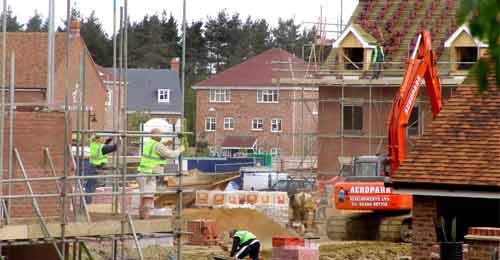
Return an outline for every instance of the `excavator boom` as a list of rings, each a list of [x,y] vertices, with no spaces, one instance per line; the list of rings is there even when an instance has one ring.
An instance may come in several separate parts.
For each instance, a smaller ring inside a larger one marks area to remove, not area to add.
[[[431,37],[429,31],[424,31],[419,33],[414,51],[408,62],[408,67],[405,74],[398,93],[395,98],[389,118],[388,137],[388,143],[390,170],[389,175],[392,176],[404,159],[407,139],[406,128],[417,98],[421,85],[425,81],[431,105],[432,113],[436,116],[440,111],[442,107],[441,94],[441,86],[437,71],[436,61],[436,57],[432,47]]]

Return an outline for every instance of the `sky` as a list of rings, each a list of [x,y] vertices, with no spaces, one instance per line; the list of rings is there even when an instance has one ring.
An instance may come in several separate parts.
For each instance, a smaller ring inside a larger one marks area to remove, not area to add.
[[[296,23],[309,22],[317,22],[320,16],[321,6],[323,10],[323,14],[328,23],[336,23],[340,16],[341,2],[343,3],[343,22],[347,22],[358,2],[357,0],[275,0],[187,0],[187,21],[200,20],[206,20],[208,16],[215,17],[220,10],[225,9],[231,14],[238,12],[244,21],[249,14],[255,18],[265,18],[272,26],[276,25],[279,17],[286,18],[295,18]],[[132,21],[139,21],[147,14],[160,13],[164,10],[173,15],[178,21],[182,21],[182,0],[128,0],[128,12]],[[85,18],[93,9],[101,21],[106,32],[111,35],[113,28],[113,0],[71,0],[71,4],[76,6]],[[21,23],[25,23],[34,14],[35,10],[43,15],[44,20],[47,14],[49,0],[7,0],[7,4],[13,11]],[[56,25],[61,25],[66,16],[66,0],[55,0],[56,4]],[[123,5],[123,0],[116,0],[118,8]],[[334,30],[333,25],[327,30]],[[1,7],[3,11],[3,3],[0,3]],[[312,25],[306,24],[307,28]]]

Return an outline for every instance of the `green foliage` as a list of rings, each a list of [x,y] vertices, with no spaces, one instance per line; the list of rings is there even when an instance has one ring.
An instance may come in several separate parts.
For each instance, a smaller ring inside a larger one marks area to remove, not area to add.
[[[205,157],[209,156],[210,152],[210,151],[208,147],[208,142],[204,141],[200,141],[196,143],[196,156],[199,157]]]
[[[87,46],[92,57],[96,63],[106,67],[112,66],[112,42],[104,31],[102,25],[95,12],[93,10],[88,17],[81,20],[81,25],[80,32]]]
[[[441,218],[435,218],[434,221],[436,232],[438,239],[439,240],[445,242],[458,242],[457,229],[457,218],[458,217],[454,216],[450,219],[448,219],[443,216],[439,217]]]
[[[10,6],[7,9],[6,14],[7,20],[7,24],[6,28],[7,32],[18,32],[22,31],[23,25],[18,22],[17,17],[18,16],[13,15],[13,12]],[[3,12],[0,16],[0,31],[3,30]]]
[[[489,66],[485,61],[479,62],[472,72],[478,78],[479,90],[481,92],[487,88],[487,78],[489,73],[496,75],[496,85],[500,88],[500,5],[499,1],[489,0],[462,0],[457,16],[458,24],[467,23],[470,29],[472,36],[477,38],[489,44],[489,52],[491,59],[493,62],[493,66]]]
[[[146,112],[135,112],[128,114],[127,122],[128,120],[128,130],[131,130],[136,131],[140,130],[140,125],[146,122],[153,117]]]
[[[42,18],[42,16],[36,11],[35,11],[33,16],[30,18],[26,24],[26,28],[25,31],[28,32],[43,32],[44,30],[44,28],[42,24],[43,23]]]

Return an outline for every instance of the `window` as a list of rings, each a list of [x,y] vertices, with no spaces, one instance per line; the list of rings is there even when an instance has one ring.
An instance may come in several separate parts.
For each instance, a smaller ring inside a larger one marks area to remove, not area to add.
[[[216,129],[216,119],[213,117],[209,117],[205,118],[205,131],[209,132],[217,130]]]
[[[279,95],[278,90],[257,90],[257,103],[278,103],[278,101]]]
[[[378,176],[377,171],[377,163],[375,162],[361,162],[355,164],[355,175],[358,177],[373,177]]]
[[[344,48],[343,51],[345,56],[344,59],[345,69],[348,70],[359,70],[363,69],[364,52],[364,48]]]
[[[478,56],[478,49],[475,47],[456,47],[457,60],[458,64],[458,69],[461,70],[467,70],[471,68],[477,60]]]
[[[157,91],[158,96],[157,96],[159,104],[160,103],[169,103],[170,99],[170,90],[168,89],[158,89],[158,93]]]
[[[209,101],[213,103],[229,103],[231,98],[231,90],[227,89],[211,89],[209,93]]]
[[[362,106],[348,105],[343,107],[344,118],[343,119],[343,129],[349,131],[361,131],[363,126],[363,115]]]
[[[408,122],[407,129],[408,136],[415,136],[419,135],[419,107],[417,106],[416,105],[413,109]]]
[[[263,120],[259,118],[254,118],[252,121],[252,130],[259,131],[263,129]]]
[[[275,147],[271,148],[270,152],[272,156],[279,156],[280,154],[280,149]]]
[[[225,117],[224,120],[224,130],[233,130],[234,128],[234,118],[230,117]]]
[[[282,130],[282,119],[276,118],[272,119],[271,120],[271,132],[281,132]]]
[[[109,111],[112,105],[112,103],[113,91],[111,89],[107,89],[106,93],[105,104],[106,110]]]

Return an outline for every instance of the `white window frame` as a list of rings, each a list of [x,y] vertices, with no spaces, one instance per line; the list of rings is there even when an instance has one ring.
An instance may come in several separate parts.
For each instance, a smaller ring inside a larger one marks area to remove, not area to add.
[[[271,121],[271,132],[276,133],[282,132],[283,130],[283,120],[280,118],[272,118]],[[278,127],[279,125],[279,129],[274,129]]]
[[[206,117],[205,120],[205,132],[215,132],[216,130],[216,118],[214,117]],[[213,125],[213,129],[212,127]]]
[[[212,103],[230,103],[231,101],[231,90],[229,89],[210,89],[209,92],[209,102]]]
[[[224,130],[234,130],[234,118],[232,117],[225,117],[224,120]]]
[[[106,91],[105,106],[108,111],[111,107],[113,103],[113,90],[111,89],[107,89]]]
[[[280,154],[280,149],[276,147],[272,147],[270,150],[270,154],[273,156],[279,156]]]
[[[279,91],[276,89],[265,89],[261,90],[257,90],[257,103],[279,103]]]
[[[251,130],[254,131],[263,131],[263,119],[261,118],[253,118],[251,122]],[[259,123],[255,124],[254,123],[256,122],[260,122],[260,125]],[[259,125],[261,126],[257,128],[254,126],[259,126]]]
[[[170,103],[170,89],[158,89],[157,92],[157,99],[158,103]]]

